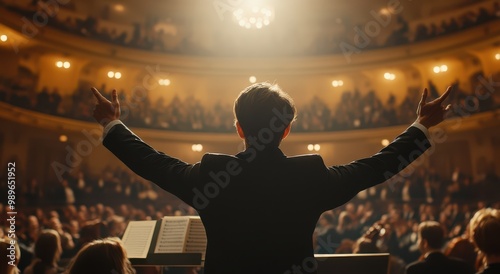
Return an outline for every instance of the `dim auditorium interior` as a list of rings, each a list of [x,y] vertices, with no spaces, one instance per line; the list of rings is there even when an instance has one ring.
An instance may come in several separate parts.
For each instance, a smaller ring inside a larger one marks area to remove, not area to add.
[[[452,105],[443,122],[431,130],[433,145],[428,153],[387,182],[363,191],[345,204],[321,215],[313,236],[315,254],[389,253],[387,273],[405,273],[407,266],[424,258],[419,246],[419,223],[437,221],[444,231],[442,253],[464,260],[476,273],[487,269],[486,255],[471,236],[471,220],[477,212],[500,210],[500,1],[480,0],[413,1],[409,0],[342,1],[338,0],[263,0],[259,1],[145,0],[0,0],[0,177],[0,237],[9,238],[9,219],[15,210],[16,265],[2,273],[61,273],[76,265],[74,260],[88,244],[100,239],[121,239],[130,221],[159,220],[166,216],[197,216],[197,211],[183,203],[180,199],[133,173],[101,144],[102,127],[91,117],[96,100],[89,88],[96,87],[109,99],[113,88],[117,90],[122,110],[121,120],[152,147],[189,163],[196,163],[207,152],[235,154],[245,149],[234,127],[233,103],[241,90],[255,82],[276,83],[294,99],[298,113],[290,135],[280,146],[286,155],[320,154],[327,165],[340,165],[375,154],[387,145],[414,121],[422,90],[428,87],[429,99],[437,98],[451,85],[452,93],[445,101]],[[203,273],[203,267],[134,266],[127,270],[139,273]],[[15,208],[10,207],[8,195],[11,175],[15,175]],[[9,163],[15,163],[15,174],[6,173]]]

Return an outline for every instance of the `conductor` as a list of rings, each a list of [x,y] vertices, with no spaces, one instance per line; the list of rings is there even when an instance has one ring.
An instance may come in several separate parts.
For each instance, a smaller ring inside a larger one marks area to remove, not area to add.
[[[110,102],[95,88],[91,88],[97,100],[93,116],[104,128],[103,145],[133,171],[139,175],[178,197],[183,201],[197,210],[205,227],[208,240],[205,261],[205,274],[222,273],[316,273],[317,263],[314,258],[312,240],[313,231],[320,215],[325,211],[333,209],[347,202],[360,191],[384,182],[399,172],[431,146],[427,129],[442,122],[444,114],[450,107],[441,105],[451,91],[450,87],[438,98],[430,102],[426,102],[428,91],[424,89],[417,111],[416,121],[387,146],[375,155],[340,166],[325,166],[321,155],[285,156],[278,146],[287,137],[296,118],[296,111],[292,98],[277,85],[266,83],[256,83],[244,89],[235,100],[234,109],[236,132],[245,143],[245,150],[235,155],[206,153],[196,164],[189,164],[152,148],[137,136],[120,121],[120,104],[115,89]]]

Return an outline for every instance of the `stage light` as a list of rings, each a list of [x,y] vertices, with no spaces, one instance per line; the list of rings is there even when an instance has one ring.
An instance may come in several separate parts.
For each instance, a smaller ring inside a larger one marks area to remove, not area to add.
[[[441,72],[446,72],[448,69],[449,68],[445,65],[441,65],[440,68]]]
[[[63,67],[63,62],[61,61],[57,61],[56,63],[56,67],[61,68]]]
[[[70,62],[66,61],[64,62],[63,63],[63,67],[66,69],[70,68],[71,65]]]
[[[307,147],[308,151],[313,151],[314,147],[314,145],[313,144],[309,144]]]
[[[495,58],[496,60],[500,60],[500,53],[496,53],[498,54],[495,54]]]
[[[257,80],[258,79],[254,76],[250,76],[249,78],[249,82],[251,83],[255,83]]]
[[[8,38],[7,35],[1,35],[0,37],[0,41],[5,42],[9,39]]]
[[[109,78],[113,78],[115,74],[113,71],[109,71],[107,75]]]
[[[114,75],[115,80],[116,79],[120,79],[122,76],[120,72],[115,72]]]

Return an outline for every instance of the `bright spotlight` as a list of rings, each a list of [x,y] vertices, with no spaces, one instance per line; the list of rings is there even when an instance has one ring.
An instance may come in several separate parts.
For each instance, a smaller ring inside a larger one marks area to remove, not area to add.
[[[116,79],[120,79],[121,77],[122,76],[120,72],[115,72],[114,77]]]
[[[109,71],[107,75],[109,78],[113,78],[115,74],[113,71]]]
[[[0,41],[5,42],[9,39],[8,38],[7,35],[1,35],[0,37]]]
[[[249,78],[249,82],[251,83],[255,83],[257,80],[258,79],[254,76],[250,76]]]

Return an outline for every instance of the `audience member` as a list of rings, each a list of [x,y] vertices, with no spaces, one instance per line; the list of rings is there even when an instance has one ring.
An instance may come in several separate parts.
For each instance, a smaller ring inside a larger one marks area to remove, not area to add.
[[[70,264],[65,274],[107,274],[111,273],[122,274],[134,274],[135,271],[127,257],[126,251],[119,238],[107,238],[100,240],[96,240],[85,245],[76,255]]]
[[[444,231],[441,225],[433,220],[420,223],[418,231],[418,245],[424,260],[415,262],[407,266],[406,271],[407,274],[420,274],[418,273],[427,274],[440,273],[469,274],[474,273],[474,270],[462,260],[445,256],[441,251],[444,241]]]
[[[484,269],[480,272],[481,274],[500,273],[500,210],[488,208],[479,211],[476,213],[471,221],[470,227],[472,239],[475,244],[484,255],[485,263]]]
[[[37,240],[35,244],[34,252],[35,258],[27,268],[23,272],[23,274],[57,274],[62,272],[58,265],[58,262],[62,253],[61,241],[59,235],[57,231],[51,229],[47,229],[42,231]]]

